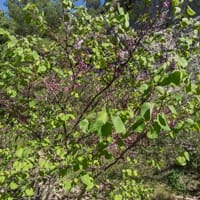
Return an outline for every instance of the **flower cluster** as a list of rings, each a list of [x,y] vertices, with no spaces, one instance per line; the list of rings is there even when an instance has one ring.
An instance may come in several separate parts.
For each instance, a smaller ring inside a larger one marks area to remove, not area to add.
[[[122,72],[123,71],[119,68],[118,67],[115,71],[115,76],[116,78],[120,77],[120,76]]]
[[[164,8],[168,8],[170,4],[170,1],[168,0],[164,0],[166,1],[163,1],[162,5],[156,5],[156,8],[162,8],[160,7]]]
[[[63,89],[61,85],[55,78],[51,77],[49,78],[48,78],[43,81],[45,85],[47,92],[50,93],[56,94],[62,91],[62,89]]]
[[[78,65],[77,66],[77,70],[78,68],[79,72],[84,72],[88,69],[88,65],[82,61],[79,61]]]
[[[166,8],[168,8],[170,4],[169,0],[165,0],[163,3],[163,7]]]

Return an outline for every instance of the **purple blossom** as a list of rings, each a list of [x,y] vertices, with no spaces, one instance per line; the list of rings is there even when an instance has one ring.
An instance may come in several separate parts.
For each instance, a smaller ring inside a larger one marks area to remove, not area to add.
[[[115,77],[118,78],[121,74],[121,68],[120,70],[119,68],[115,70]]]
[[[166,0],[166,1],[163,2],[163,7],[165,8],[169,7],[170,3],[170,2]]]
[[[169,126],[173,128],[174,126],[175,128],[176,123],[177,123],[175,119],[174,119],[169,122]]]
[[[55,78],[51,77],[49,78],[44,80],[44,83],[46,87],[48,93],[57,93],[62,91],[62,88],[60,84]]]
[[[82,84],[78,83],[74,85],[75,88],[79,88],[81,85]]]
[[[88,69],[88,65],[82,61],[80,61],[77,66],[78,70],[81,72],[83,72],[87,70]]]
[[[64,92],[68,92],[69,91],[69,87],[64,87]]]

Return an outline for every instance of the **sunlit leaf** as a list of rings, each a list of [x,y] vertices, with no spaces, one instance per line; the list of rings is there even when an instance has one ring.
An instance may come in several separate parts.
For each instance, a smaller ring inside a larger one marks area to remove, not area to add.
[[[125,128],[124,124],[121,119],[120,116],[112,116],[112,120],[116,133],[125,133],[126,132],[126,128]]]
[[[187,14],[191,16],[194,16],[196,13],[188,4],[187,9]]]
[[[14,190],[18,188],[18,185],[14,182],[12,182],[9,184],[10,188],[10,189]]]
[[[190,156],[188,152],[186,151],[185,150],[183,154],[185,158],[187,161],[190,161]]]
[[[187,60],[185,60],[187,59],[178,55],[176,56],[176,60],[178,64],[178,65],[185,68],[188,64]]]
[[[148,102],[144,103],[141,107],[141,114],[144,118],[146,121],[150,120],[154,106],[154,103]]]
[[[158,124],[160,127],[162,129],[166,131],[169,131],[170,129],[168,125],[167,120],[164,113],[159,114],[157,116],[157,120]]]
[[[85,184],[87,186],[86,189],[89,190],[93,188],[94,187],[93,178],[87,174],[84,175],[80,177],[83,184]]]
[[[114,196],[114,200],[122,200],[123,198],[121,194],[117,194]]]
[[[63,186],[64,184],[64,189],[68,192],[71,190],[72,186],[72,181],[71,180],[68,180],[64,181],[64,182]]]
[[[29,197],[34,195],[34,190],[32,188],[28,188],[25,190],[25,194]]]
[[[181,166],[185,166],[187,164],[186,160],[184,156],[178,156],[176,159],[177,164]]]
[[[147,132],[147,137],[150,139],[157,139],[158,137],[158,133],[154,130],[153,129]]]
[[[108,120],[108,115],[106,109],[103,109],[102,111],[97,114],[97,118],[96,121],[102,122],[104,125]]]
[[[85,119],[81,121],[79,125],[81,130],[85,133],[88,131],[89,123],[90,122],[86,119]]]

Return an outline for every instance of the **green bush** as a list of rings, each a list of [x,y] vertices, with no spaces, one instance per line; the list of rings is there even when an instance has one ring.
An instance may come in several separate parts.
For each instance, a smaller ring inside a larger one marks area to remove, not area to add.
[[[1,43],[0,62],[0,135],[1,139],[0,148],[0,199],[27,199],[36,198],[41,199],[58,197],[67,198],[81,199],[87,196],[91,198],[130,199],[151,199],[153,189],[145,184],[135,164],[140,149],[151,150],[159,157],[163,152],[152,145],[156,141],[160,143],[170,137],[172,142],[180,139],[181,135],[199,130],[199,74],[193,79],[187,67],[192,64],[192,60],[199,55],[199,35],[200,25],[195,19],[187,18],[181,12],[176,15],[180,18],[180,23],[161,31],[157,25],[158,21],[162,16],[163,8],[161,7],[155,20],[151,20],[140,30],[134,30],[129,25],[129,16],[120,6],[114,13],[112,7],[105,13],[94,17],[90,16],[85,8],[73,8],[71,1],[64,0],[63,5],[65,10],[58,33],[50,33],[46,23],[36,6],[29,3],[25,9],[28,15],[29,22],[34,24],[42,36],[34,35],[20,37],[0,28]],[[191,160],[189,154],[186,150],[176,147],[173,155],[179,165],[184,166]],[[169,176],[170,184],[181,190],[175,171]],[[158,168],[157,158],[153,158],[152,162]],[[110,169],[119,169],[110,174]],[[174,9],[180,11],[178,3]],[[106,193],[100,193],[105,187]],[[192,35],[188,30],[192,30]]]

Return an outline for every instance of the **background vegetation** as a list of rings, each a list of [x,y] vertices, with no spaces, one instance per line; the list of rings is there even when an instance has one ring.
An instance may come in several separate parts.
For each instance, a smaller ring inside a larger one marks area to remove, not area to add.
[[[198,19],[198,10],[194,9],[195,1],[191,2],[175,0],[167,1],[107,1],[103,7],[98,1],[86,1],[86,7],[75,7],[70,0],[56,1],[43,0],[29,1],[7,0],[8,14],[0,13],[0,153],[0,199],[39,199],[43,200],[64,199],[112,199],[117,200],[178,199],[184,196],[199,198],[200,140],[199,132],[200,126],[200,99],[199,44],[200,23]]]

